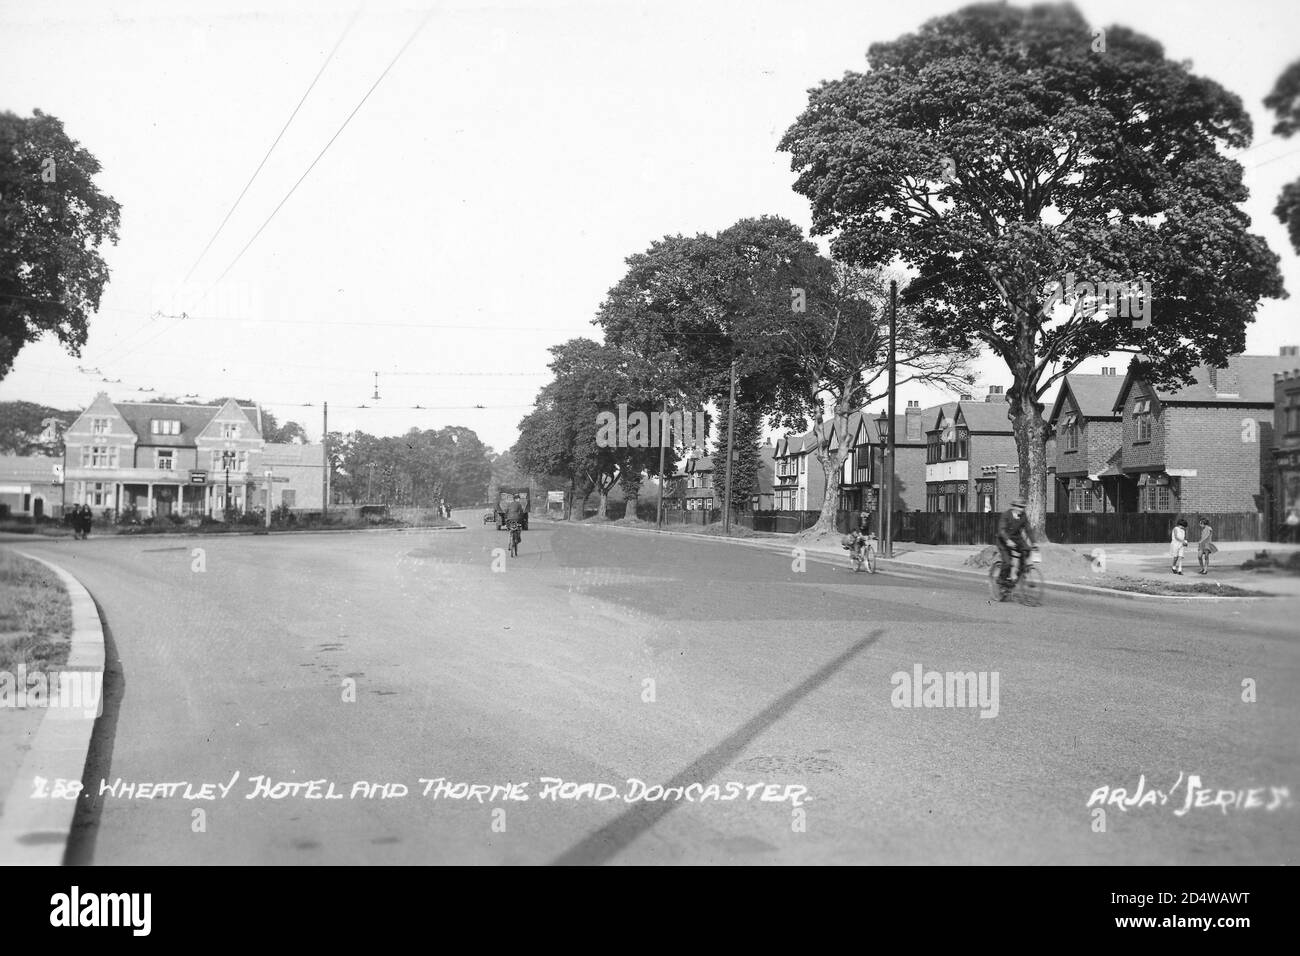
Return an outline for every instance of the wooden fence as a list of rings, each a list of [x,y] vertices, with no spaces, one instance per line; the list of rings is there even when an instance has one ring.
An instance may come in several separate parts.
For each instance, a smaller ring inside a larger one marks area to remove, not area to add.
[[[1070,514],[1048,513],[1046,522],[1049,541],[1061,544],[1100,544],[1168,542],[1175,522],[1181,517],[1188,521],[1190,541],[1199,539],[1198,521],[1202,516],[1210,520],[1217,541],[1258,541],[1266,539],[1263,514],[1254,512],[1244,513],[1190,514]],[[948,513],[896,512],[894,518],[895,540],[934,544],[992,544],[995,538],[999,515],[995,513]]]

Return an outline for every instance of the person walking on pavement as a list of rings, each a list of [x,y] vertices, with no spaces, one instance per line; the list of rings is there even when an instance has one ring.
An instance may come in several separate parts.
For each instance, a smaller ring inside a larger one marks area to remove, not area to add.
[[[1208,519],[1203,517],[1199,520],[1200,532],[1198,547],[1198,563],[1200,567],[1199,574],[1204,575],[1208,574],[1210,556],[1218,550],[1213,541],[1213,529]]]
[[[1187,528],[1188,524],[1185,519],[1179,519],[1173,529],[1170,545],[1170,555],[1173,559],[1171,569],[1173,573],[1179,575],[1183,574],[1182,566],[1185,550],[1187,546]]]

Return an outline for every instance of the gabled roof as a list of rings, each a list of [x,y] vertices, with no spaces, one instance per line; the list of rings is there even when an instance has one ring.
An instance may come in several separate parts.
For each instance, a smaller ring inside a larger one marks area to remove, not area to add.
[[[207,426],[224,406],[220,405],[190,405],[170,403],[115,403],[114,406],[136,435],[140,446],[195,447],[197,435]],[[154,419],[180,421],[180,435],[152,435],[150,422]],[[256,406],[241,406],[240,409],[250,416],[256,427],[259,411]]]
[[[941,421],[945,419],[956,423],[959,419],[971,433],[1012,434],[1011,422],[1007,417],[1007,406],[1005,402],[980,402],[963,400],[935,406],[923,412],[924,420],[934,422],[926,431],[933,432],[939,429]]]
[[[1048,415],[1048,421],[1055,422],[1061,413],[1067,391],[1072,396],[1080,414],[1086,419],[1113,419],[1117,417],[1116,403],[1125,380],[1116,375],[1106,375],[1070,373],[1064,379]]]
[[[1274,373],[1290,370],[1295,364],[1295,356],[1264,356],[1236,355],[1230,357],[1225,368],[1220,369],[1204,365],[1198,366],[1193,373],[1194,381],[1191,385],[1174,388],[1155,388],[1154,392],[1159,401],[1166,404],[1243,405],[1272,405],[1274,400]],[[1130,368],[1113,406],[1115,412],[1122,412],[1130,390],[1137,382],[1145,382],[1141,375],[1141,366],[1135,362]]]

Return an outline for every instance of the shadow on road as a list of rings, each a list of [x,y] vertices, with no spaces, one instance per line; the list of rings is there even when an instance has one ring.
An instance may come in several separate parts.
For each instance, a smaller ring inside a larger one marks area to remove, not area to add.
[[[694,783],[707,783],[728,766],[756,738],[792,709],[794,705],[822,685],[860,653],[876,642],[884,632],[878,629],[856,643],[774,701],[726,738],[664,784],[664,788],[685,787]],[[551,865],[593,865],[607,862],[641,835],[651,829],[678,805],[678,801],[666,801],[655,804],[636,804],[553,860]]]
[[[83,788],[77,804],[63,861],[66,866],[92,865],[102,808],[102,800],[99,794],[100,780],[108,778],[111,766],[118,720],[126,685],[121,662],[112,633],[104,612],[96,599],[95,604],[104,634],[105,662],[103,692],[103,709],[94,726],[82,779]]]

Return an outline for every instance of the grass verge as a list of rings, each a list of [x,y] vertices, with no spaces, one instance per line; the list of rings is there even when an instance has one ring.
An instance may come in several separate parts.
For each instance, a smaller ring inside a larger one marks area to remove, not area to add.
[[[69,653],[72,630],[71,601],[59,578],[44,565],[0,548],[0,671],[14,673],[19,664],[24,664],[29,673],[57,666],[65,662]]]

